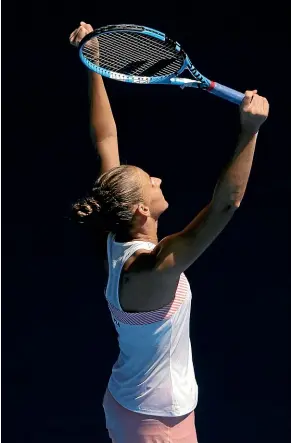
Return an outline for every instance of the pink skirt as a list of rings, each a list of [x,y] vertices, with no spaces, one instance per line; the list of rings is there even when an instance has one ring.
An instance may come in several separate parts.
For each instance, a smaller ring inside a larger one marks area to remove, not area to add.
[[[121,406],[113,397],[107,389],[103,401],[103,405],[106,421],[106,428],[113,443],[198,443],[195,425],[195,420],[194,411],[186,415],[178,417],[161,417],[142,414],[131,411]]]

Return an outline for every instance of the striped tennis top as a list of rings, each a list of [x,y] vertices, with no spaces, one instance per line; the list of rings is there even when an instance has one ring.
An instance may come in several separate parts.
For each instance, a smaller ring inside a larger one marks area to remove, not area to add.
[[[159,416],[182,416],[194,410],[197,404],[198,396],[198,386],[195,378],[189,330],[190,326],[190,315],[192,294],[186,276],[182,273],[178,283],[174,299],[167,305],[155,311],[134,313],[128,313],[122,310],[119,300],[119,281],[123,266],[130,256],[140,249],[152,250],[156,245],[142,241],[135,241],[124,243],[115,242],[113,234],[108,234],[107,249],[109,275],[105,294],[111,316],[117,332],[120,352],[111,374],[108,385],[108,389],[117,402],[127,409],[140,413]]]

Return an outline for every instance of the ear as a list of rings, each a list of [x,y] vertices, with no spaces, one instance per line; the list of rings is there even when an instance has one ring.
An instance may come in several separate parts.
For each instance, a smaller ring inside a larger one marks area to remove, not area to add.
[[[147,217],[151,216],[150,215],[150,212],[149,207],[144,204],[145,203],[139,203],[136,209],[136,215]]]

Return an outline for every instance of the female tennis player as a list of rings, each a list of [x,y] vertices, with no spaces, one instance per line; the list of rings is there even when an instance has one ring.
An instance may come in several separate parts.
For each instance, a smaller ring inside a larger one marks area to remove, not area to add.
[[[259,96],[256,91],[247,91],[240,109],[241,131],[233,157],[222,173],[214,190],[212,199],[205,207],[181,232],[177,232],[159,241],[157,231],[158,220],[168,206],[161,189],[161,179],[153,177],[138,167],[127,165],[120,165],[116,126],[101,75],[90,72],[91,122],[92,135],[101,164],[100,176],[95,183],[90,194],[73,206],[73,212],[78,221],[89,224],[101,233],[100,248],[107,262],[108,277],[106,299],[118,336],[120,354],[113,368],[103,402],[107,427],[111,440],[116,443],[197,443],[194,414],[198,398],[198,389],[194,372],[189,330],[189,322],[191,303],[191,289],[184,273],[209,246],[230,221],[239,207],[244,196],[252,165],[259,128],[268,116],[269,106],[267,99]],[[92,29],[91,25],[81,22],[79,27],[70,35],[70,42],[75,46]],[[98,61],[98,43],[92,45]]]

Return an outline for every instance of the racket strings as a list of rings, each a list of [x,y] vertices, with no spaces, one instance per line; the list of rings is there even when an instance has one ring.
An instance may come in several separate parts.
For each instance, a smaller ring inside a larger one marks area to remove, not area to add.
[[[157,47],[151,43],[147,46],[139,44],[138,49],[136,44],[132,44],[131,39],[124,39],[125,48],[122,50],[128,52],[127,59],[124,60],[124,65],[118,70],[126,74],[145,75],[167,75],[174,71],[174,72],[180,67],[181,63],[179,63],[171,69],[158,69],[158,64],[164,59],[166,62],[171,61],[176,61],[176,59],[173,60],[173,51],[165,51],[157,53]],[[112,52],[115,57],[115,63],[113,66],[118,69],[116,62],[120,64],[120,54],[118,42],[113,40],[113,44],[117,46],[117,53]],[[111,50],[111,43],[103,48],[105,53]],[[152,72],[148,74],[146,71],[151,67],[153,68]],[[131,62],[137,62],[131,66]]]
[[[165,42],[149,36],[127,32],[116,32],[114,33],[102,34],[98,36],[99,44],[92,46],[90,42],[97,39],[96,37],[85,44],[82,50],[85,57],[93,63],[98,62],[98,66],[112,71],[128,75],[143,76],[166,76],[176,73],[181,67],[184,60],[182,55],[175,51],[171,43]],[[99,50],[99,57],[95,56]]]
[[[151,60],[141,60],[141,51],[136,51],[135,47],[132,46],[130,39],[125,39],[127,51],[130,52],[130,60],[138,63],[134,64],[130,62],[124,65],[123,68],[126,72],[123,73],[133,73],[134,70],[137,75],[142,73],[140,72],[136,72],[139,65],[144,70],[154,64],[151,62],[161,62],[161,57],[153,56],[154,52],[152,50],[151,56]],[[104,58],[103,53],[108,54],[110,51],[111,55],[111,69],[117,70],[120,66],[121,62],[120,57],[120,41],[116,38],[112,38],[108,46],[108,40],[101,43],[100,67],[107,67],[102,65],[106,65],[106,61]],[[90,58],[95,55],[93,50],[93,53],[88,47],[87,54]],[[156,49],[153,44],[147,48],[146,49],[148,53],[150,48],[151,50]],[[168,57],[173,55],[173,51],[167,51],[167,55]],[[178,63],[178,70],[181,64],[182,63]],[[169,71],[165,71],[166,74]]]
[[[83,50],[84,54],[86,54],[91,61],[99,61],[100,54],[99,47],[99,43],[97,38],[92,38],[92,39],[85,43]]]
[[[120,72],[127,74],[131,74],[133,73],[141,75],[141,72],[137,72],[138,68],[143,69],[142,75],[146,75],[146,69],[152,67],[158,66],[158,64],[163,62],[158,58],[152,56],[150,61],[148,60],[140,60],[140,55],[138,54],[135,55],[131,52],[130,62],[126,63],[121,69],[120,64],[120,59],[119,54],[116,54],[115,61],[113,50],[111,56],[112,59],[110,65],[105,61],[101,50],[101,57],[96,57],[96,53],[91,51],[90,49],[86,49],[86,55],[93,63],[97,58],[99,66],[105,68]],[[167,75],[169,71],[165,69],[159,69],[158,71],[159,75]],[[181,62],[177,64],[177,70],[181,66]],[[157,75],[157,71],[153,72]],[[109,50],[109,48],[106,49]]]
[[[123,41],[121,42],[119,38],[116,38],[116,36],[112,35],[112,39],[102,40],[102,46],[103,52],[107,55],[111,51],[113,56],[118,62],[121,54],[119,50],[123,49],[123,55],[134,61],[144,61],[150,64],[149,57],[150,55],[152,61],[157,61],[161,59],[156,55],[154,46],[151,42],[146,48],[142,40],[133,42],[128,36],[122,35]],[[124,45],[121,49],[120,44]]]

